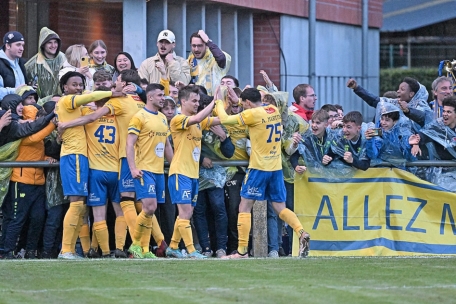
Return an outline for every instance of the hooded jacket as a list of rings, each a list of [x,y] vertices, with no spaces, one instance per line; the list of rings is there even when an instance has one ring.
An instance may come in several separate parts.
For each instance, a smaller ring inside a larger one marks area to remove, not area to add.
[[[21,85],[29,83],[28,82],[24,65],[25,60],[21,58],[18,58],[13,61],[9,59],[4,51],[0,49],[0,101],[6,94],[11,94],[15,92],[15,88]],[[16,78],[15,71],[19,77]]]
[[[19,147],[19,154],[15,161],[43,161],[45,158],[44,138],[48,135],[55,129],[55,125],[53,123],[49,123],[45,128],[38,132],[23,139]],[[44,185],[45,181],[44,168],[28,168],[22,167],[20,168],[14,168],[11,178],[11,181],[32,185]],[[24,119],[28,119],[35,120],[38,109],[33,105],[23,107],[23,115]]]
[[[22,97],[16,94],[9,94],[2,100],[1,105],[3,109],[0,112],[0,117],[4,115],[8,109],[11,109],[11,123],[3,128],[0,133],[0,147],[6,144],[22,138],[29,136],[36,133],[48,125],[50,121],[54,118],[55,114],[51,113],[44,117],[41,117],[36,120],[32,122],[19,123],[19,117],[16,112],[17,105],[22,101]]]
[[[53,31],[44,26],[40,32],[38,47],[38,53],[29,60],[25,65],[28,80],[38,85],[37,89],[38,97],[43,98],[50,95],[59,94],[59,80],[58,73],[66,59],[64,54],[61,51],[61,41],[59,36]],[[43,50],[46,43],[52,39],[57,39],[58,46],[55,58],[47,58],[44,54]]]

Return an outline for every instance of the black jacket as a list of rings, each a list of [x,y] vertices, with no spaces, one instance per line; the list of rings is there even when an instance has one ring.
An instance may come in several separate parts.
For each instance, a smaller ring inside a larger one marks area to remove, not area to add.
[[[16,86],[16,81],[14,72],[9,63],[6,59],[2,58],[0,58],[0,75],[3,79],[3,83],[4,87],[15,88]],[[25,82],[25,84],[28,84],[25,67],[24,65],[25,61],[24,59],[20,58],[19,61],[19,65],[22,72],[24,76]]]
[[[54,118],[55,114],[51,113],[46,116],[41,117],[32,122],[18,123],[19,117],[15,114],[11,115],[12,119],[10,124],[2,129],[0,133],[0,146],[7,144],[16,140],[22,138],[32,135],[36,133],[48,125],[50,121]],[[0,117],[7,111],[1,110],[0,113]]]

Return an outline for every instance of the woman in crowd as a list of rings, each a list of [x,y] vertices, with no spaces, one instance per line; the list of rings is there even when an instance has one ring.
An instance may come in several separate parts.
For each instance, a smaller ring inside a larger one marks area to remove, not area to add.
[[[89,65],[85,65],[84,62],[88,62],[88,54],[87,50],[84,45],[80,44],[69,46],[65,53],[66,60],[62,68],[59,72],[59,79],[68,72],[75,71],[80,73],[85,76],[86,82],[87,84],[86,89],[92,92],[93,86],[93,74],[95,73],[95,69],[89,67]]]
[[[134,63],[133,59],[129,53],[125,52],[121,52],[116,55],[116,56],[114,60],[114,70],[115,70],[113,74],[112,80],[114,83],[117,79],[117,78],[121,71],[129,69],[136,70],[138,70],[137,69]]]
[[[106,61],[107,53],[108,55],[106,44],[101,40],[96,40],[90,45],[88,49],[88,53],[90,57],[89,63],[90,68],[94,69],[94,72],[92,74],[96,71],[101,69],[105,69],[107,71],[111,74],[113,74],[115,70],[113,66],[109,65]]]

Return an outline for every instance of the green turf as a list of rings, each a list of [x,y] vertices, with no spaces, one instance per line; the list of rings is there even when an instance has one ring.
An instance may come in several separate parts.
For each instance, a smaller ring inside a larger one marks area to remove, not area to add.
[[[274,259],[220,260],[155,260],[149,261],[127,260],[39,261],[0,261],[0,303],[217,303],[392,303],[456,303],[456,258],[309,258],[305,259],[289,258]]]

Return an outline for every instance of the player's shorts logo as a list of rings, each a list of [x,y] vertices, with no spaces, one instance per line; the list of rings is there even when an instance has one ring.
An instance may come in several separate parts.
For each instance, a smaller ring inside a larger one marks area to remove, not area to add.
[[[155,193],[155,185],[150,185],[148,191],[148,193]]]
[[[123,179],[122,182],[123,187],[126,188],[134,188],[134,183],[133,179]]]
[[[94,194],[96,193],[90,193],[89,200],[92,202],[99,202],[100,200],[101,199]]]
[[[191,195],[191,191],[189,190],[184,190],[182,193],[182,199],[187,200],[189,200]]]
[[[256,196],[261,196],[261,194],[258,189],[257,187],[252,187],[248,186],[248,188],[247,192],[249,195]]]

